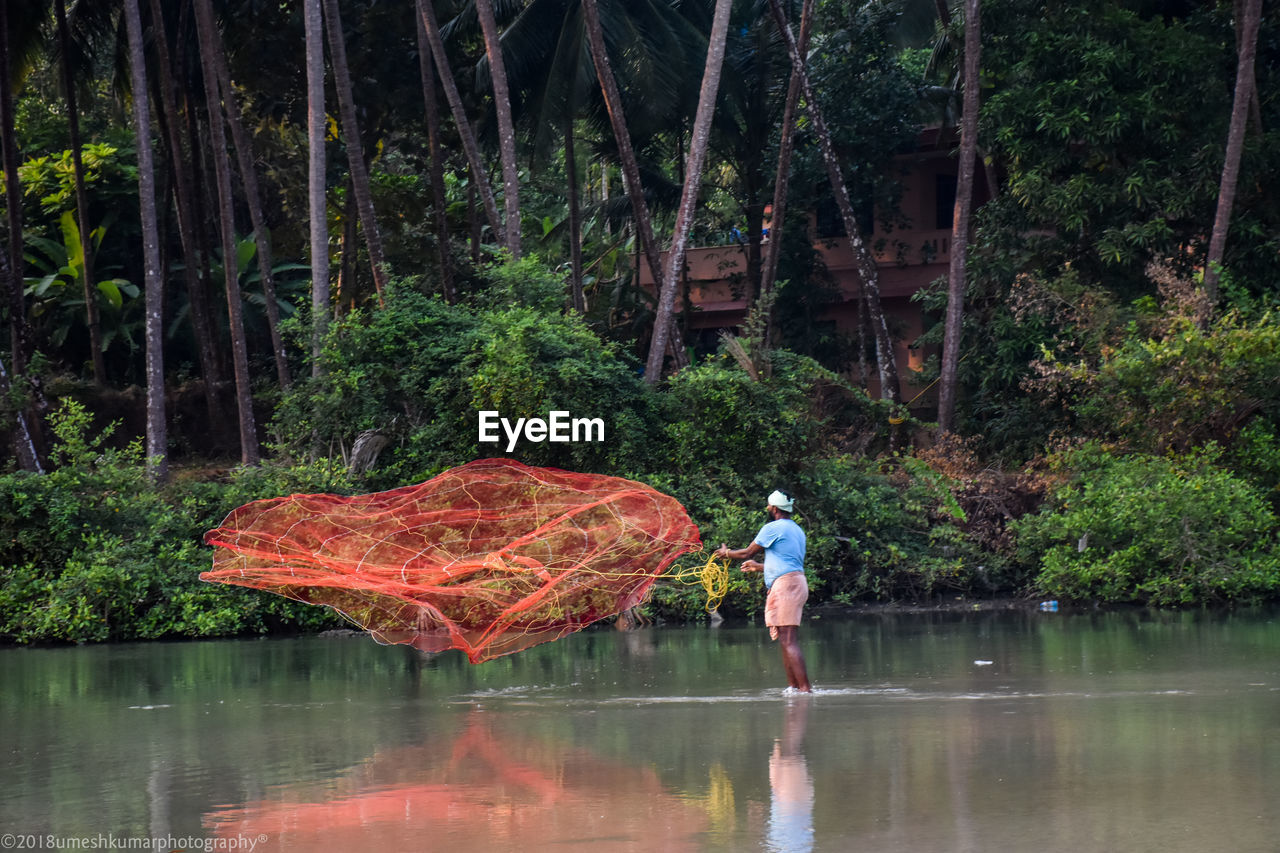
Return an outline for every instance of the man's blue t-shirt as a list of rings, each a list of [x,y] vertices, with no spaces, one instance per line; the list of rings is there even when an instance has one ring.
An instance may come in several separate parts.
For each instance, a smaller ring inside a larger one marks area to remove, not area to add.
[[[790,572],[803,571],[806,548],[806,537],[799,525],[790,519],[785,518],[765,523],[753,541],[765,548],[764,563],[764,580],[766,588],[770,588],[777,577]]]

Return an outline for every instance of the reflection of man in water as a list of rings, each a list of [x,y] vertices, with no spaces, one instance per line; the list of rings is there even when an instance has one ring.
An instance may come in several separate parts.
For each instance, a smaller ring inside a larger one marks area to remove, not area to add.
[[[767,849],[784,853],[802,853],[813,849],[813,817],[814,787],[803,750],[803,742],[808,698],[788,704],[784,721],[783,736],[776,741],[768,763],[771,792],[771,809],[769,821]]]
[[[806,534],[791,517],[794,507],[793,498],[777,489],[769,496],[767,510],[770,518],[750,545],[744,549],[732,550],[722,543],[716,554],[727,559],[745,559],[742,572],[763,571],[768,594],[765,611],[765,621],[770,630],[771,637],[779,642],[789,686],[804,693],[811,690],[804,659],[798,641],[798,629],[808,590],[804,569]],[[756,560],[762,553],[764,557],[763,563]]]

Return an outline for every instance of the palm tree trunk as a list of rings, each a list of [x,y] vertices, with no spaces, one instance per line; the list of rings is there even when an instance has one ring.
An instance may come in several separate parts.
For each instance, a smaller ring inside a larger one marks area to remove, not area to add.
[[[94,248],[88,216],[88,201],[85,186],[78,109],[70,59],[71,46],[64,0],[56,0],[54,7],[61,57],[61,68],[67,105],[69,138],[71,148],[77,212],[82,248],[83,289],[95,385],[102,386],[106,384],[106,370],[103,352],[100,316],[94,272]]]
[[[573,120],[570,116],[565,122],[564,145],[565,170],[568,199],[568,217],[570,252],[570,291],[572,307],[580,313],[585,313],[586,309],[583,279],[579,188],[578,182]]]
[[[646,367],[646,379],[654,383],[661,374],[664,352],[673,324],[675,299],[680,275],[683,270],[688,244],[688,237],[700,188],[700,181],[711,132],[711,127],[720,82],[732,0],[717,0],[708,45],[708,49],[698,104],[691,136],[681,201],[676,217],[671,247],[656,312],[654,334]],[[682,366],[683,346],[675,353],[677,367]]]
[[[124,9],[128,34],[136,137],[145,271],[145,322],[147,395],[146,436],[147,472],[154,481],[163,481],[167,475],[167,427],[165,413],[162,298],[164,278],[160,263],[160,242],[156,199],[155,170],[150,127],[150,108],[146,78],[145,49],[138,0],[125,0]]]
[[[519,195],[519,180],[515,136],[506,71],[492,0],[474,0],[481,25],[489,64],[499,135],[499,147],[504,186],[506,245],[514,260],[519,260],[521,253],[521,229]]]
[[[319,379],[324,373],[322,352],[328,326],[331,299],[325,176],[325,152],[326,124],[324,78],[323,23],[320,0],[304,0],[304,11],[306,46],[306,72],[308,99],[308,138],[309,160],[308,203],[311,265],[312,376]]]
[[[1251,78],[1249,83],[1251,91],[1249,114],[1249,122],[1252,126],[1255,133],[1261,135],[1263,131],[1260,100],[1256,78],[1256,73]],[[1245,15],[1243,5],[1249,0],[1233,0],[1233,18],[1237,50],[1240,49],[1243,25]]]
[[[429,172],[433,204],[433,216],[437,237],[441,286],[446,302],[452,304],[456,299],[454,288],[447,211],[447,203],[444,179],[444,163],[440,137],[441,133],[439,107],[436,91],[436,74],[431,55],[431,50],[422,15],[415,15],[417,33],[420,70],[423,93],[428,140]]]
[[[477,195],[474,180],[471,176],[471,170],[468,166],[467,198],[468,249],[471,262],[474,267],[480,264],[480,246],[482,226],[477,206]]]
[[[1257,36],[1261,17],[1261,0],[1246,0],[1238,50],[1237,75],[1225,158],[1216,213],[1204,273],[1204,294],[1211,307],[1216,303],[1219,295],[1219,278],[1238,180],[1244,138],[1253,86]]]
[[[212,31],[215,26],[210,0],[195,0],[197,29],[209,122],[210,146],[214,167],[217,190],[224,275],[232,349],[242,462],[246,465],[258,465],[260,458],[252,400],[237,258],[230,166],[214,61]]]
[[[952,28],[952,17],[947,0],[935,0],[935,7],[940,25],[945,37],[950,43],[959,63],[965,53],[964,46],[955,34]],[[981,157],[988,194],[988,198],[995,199],[999,194],[999,183],[993,163],[982,146],[978,146],[974,149]]]
[[[372,198],[372,191],[356,117],[352,80],[348,66],[342,25],[337,0],[324,0],[324,16],[328,31],[332,65],[341,121],[357,204],[366,244],[369,252],[373,278],[380,305],[383,301],[387,276],[385,256]]]
[[[973,195],[977,146],[980,43],[980,0],[965,0],[962,121],[959,170],[954,211],[948,287],[948,298],[940,379],[938,420],[940,433],[950,432],[953,428],[956,398],[959,355],[963,324],[967,252]]]
[[[346,187],[345,202],[342,210],[338,273],[335,291],[335,316],[342,316],[357,305],[356,270],[356,260],[358,255],[357,228],[359,217],[353,183],[349,176]]]
[[[811,88],[805,68],[794,37],[784,17],[779,0],[768,0],[777,24],[787,46],[794,72],[800,77],[802,90],[813,129],[818,141],[834,196],[842,217],[862,286],[868,313],[874,329],[882,398],[896,402],[901,398],[892,339],[880,300],[877,266],[863,240],[851,203],[840,165],[818,103]]]
[[[0,4],[0,142],[5,180],[8,236],[7,247],[8,280],[7,284],[11,338],[13,375],[18,378],[25,373],[30,353],[29,329],[26,320],[22,273],[23,265],[22,242],[21,189],[18,168],[20,161],[16,135],[10,70],[8,4]]]
[[[213,220],[208,209],[211,179],[208,160],[211,153],[201,148],[203,139],[199,116],[201,95],[185,86],[183,93],[183,113],[186,135],[186,149],[191,161],[193,242],[195,254],[198,260],[196,267],[200,282],[199,293],[208,333],[205,339],[209,352],[208,359],[217,366],[214,382],[219,408],[224,404],[223,392],[229,384],[226,377],[229,366],[220,341],[218,315],[214,302],[215,286],[211,262],[213,252],[209,232]],[[186,67],[186,63],[179,57],[175,57],[175,67]]]
[[[638,164],[631,141],[618,87],[608,58],[596,0],[582,0],[582,9],[589,47],[617,145],[619,160],[627,193],[631,202],[638,241],[637,251],[643,251],[656,287],[660,293],[666,290],[659,249],[653,234],[651,217],[640,180]],[[660,380],[660,372],[646,369],[645,381],[652,384]],[[670,325],[669,316],[667,322],[661,324],[665,334]],[[655,336],[659,326],[655,322]],[[656,351],[661,355],[663,348]]]
[[[777,272],[782,246],[782,238],[789,187],[790,169],[793,152],[797,110],[801,88],[799,77],[793,67],[790,76],[781,125],[782,128],[772,204],[772,214],[769,229],[770,234],[762,266],[760,291],[761,297],[767,299],[772,293],[776,282]],[[798,47],[801,56],[806,54],[808,45],[813,6],[813,0],[804,0],[801,8]],[[764,344],[770,345],[774,334],[772,302],[769,302]]]
[[[271,236],[266,224],[261,192],[256,173],[252,144],[242,120],[221,35],[215,27],[212,31],[212,54],[240,171],[256,243],[256,251],[278,383],[283,390],[290,385],[291,380],[280,328],[280,314],[274,286]]]
[[[431,0],[417,0],[417,7],[428,41],[438,74],[457,127],[468,163],[472,182],[476,186],[485,210],[486,217],[498,242],[504,246],[507,242],[505,232],[472,128],[466,114],[465,108],[449,65]]]
[[[173,82],[176,77],[171,60],[160,0],[150,0],[152,27],[152,40],[160,67],[157,78],[161,95],[161,107],[158,111],[167,141],[169,152],[168,162],[173,172],[173,190],[176,203],[179,234],[184,254],[183,272],[188,298],[188,310],[201,370],[205,403],[214,434],[225,435],[228,425],[217,393],[223,383],[221,364],[216,351],[207,295],[202,272],[202,260],[197,233],[200,226],[196,213],[195,189],[190,160],[185,156],[181,130],[182,114],[178,107]]]

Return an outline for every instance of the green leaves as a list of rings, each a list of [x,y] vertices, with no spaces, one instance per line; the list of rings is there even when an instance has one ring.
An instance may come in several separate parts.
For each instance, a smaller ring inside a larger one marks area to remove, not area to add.
[[[1117,4],[1078,1],[1042,14],[1041,5],[1007,0],[987,5],[984,61],[1003,82],[984,103],[981,136],[990,141],[993,157],[1008,165],[1008,203],[1016,202],[1025,218],[1014,227],[1061,233],[1072,256],[1090,259],[1090,270],[1104,276],[1121,275],[1196,239],[1212,216],[1222,160],[1201,155],[1204,148],[1225,138],[1229,99],[1222,97],[1223,83],[1213,72],[1231,59],[1231,45],[1214,37],[1220,22],[1207,13],[1195,20],[1142,16]]]
[[[1039,565],[1038,586],[1045,594],[1086,601],[1146,603],[1160,605],[1254,601],[1280,592],[1280,545],[1276,514],[1256,488],[1221,466],[1222,452],[1215,448],[1180,455],[1118,454],[1094,442],[1055,456],[1052,462],[1071,478],[1055,489],[1043,512],[1016,522],[1023,558]]]

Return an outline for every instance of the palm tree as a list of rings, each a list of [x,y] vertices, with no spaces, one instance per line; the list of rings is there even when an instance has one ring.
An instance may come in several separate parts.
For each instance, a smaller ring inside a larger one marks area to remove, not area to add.
[[[963,321],[967,255],[977,149],[980,40],[980,0],[965,0],[963,67],[963,95],[960,158],[955,200],[948,285],[948,299],[939,391],[938,425],[940,434],[952,431],[955,410],[957,377]]]
[[[570,253],[570,280],[569,285],[572,308],[580,313],[585,313],[587,309],[583,281],[582,233],[580,196],[577,159],[574,141],[575,134],[573,117],[567,117],[564,123],[563,147],[568,207],[568,222]]]
[[[332,65],[342,127],[345,140],[352,185],[369,254],[375,287],[380,303],[384,296],[387,272],[379,227],[377,223],[373,203],[371,186],[357,122],[352,81],[348,65],[343,31],[337,0],[324,0],[324,16],[328,31]]]
[[[59,46],[60,62],[67,106],[69,138],[71,149],[78,225],[82,236],[82,258],[83,289],[95,385],[103,386],[106,381],[106,367],[103,353],[100,315],[93,272],[94,250],[88,214],[88,198],[85,186],[79,119],[71,56],[71,44],[64,0],[55,0],[54,7]]]
[[[217,192],[224,278],[228,308],[241,447],[241,459],[244,465],[257,465],[260,460],[249,373],[236,247],[231,172],[219,94],[213,43],[214,20],[210,0],[195,0],[195,13],[208,118],[211,154],[214,166]]]
[[[1234,96],[1224,163],[1216,212],[1204,273],[1204,293],[1211,307],[1217,300],[1220,273],[1238,180],[1244,137],[1254,85],[1254,67],[1257,37],[1261,15],[1261,0],[1245,0],[1238,49],[1238,57]]]
[[[582,251],[582,202],[579,184],[578,144],[582,130],[606,129],[609,122],[585,30],[581,0],[535,0],[507,10],[516,16],[505,23],[501,42],[515,121],[526,126],[533,165],[559,149],[566,178],[567,220],[570,260],[569,291],[573,307],[585,311]],[[628,59],[617,71],[621,76],[620,89],[637,93],[626,102],[633,150],[642,147],[645,139],[661,135],[680,118],[687,79],[685,57],[706,49],[706,35],[667,1],[642,0],[632,3],[610,3],[599,9],[609,52]],[[470,6],[464,7],[449,26],[456,31],[471,24]],[[490,70],[485,58],[477,64],[477,80],[486,80]],[[679,203],[675,189],[672,204]]]
[[[325,143],[326,125],[324,79],[323,24],[320,0],[304,0],[308,117],[309,179],[308,186],[309,228],[312,277],[312,376],[318,378],[323,374],[322,349],[327,330],[331,299],[325,183]]]
[[[124,9],[128,36],[137,151],[145,272],[147,412],[146,421],[147,470],[152,480],[161,481],[167,477],[167,428],[165,413],[162,304],[164,275],[161,268],[160,243],[156,198],[154,155],[152,149],[145,51],[138,0],[125,0]]]
[[[799,79],[814,133],[817,138],[837,206],[841,214],[863,290],[863,297],[874,330],[882,398],[897,402],[900,396],[893,344],[880,299],[877,267],[861,236],[840,165],[818,103],[810,85],[804,62],[778,0],[768,0],[776,22],[785,40],[794,70]]]
[[[633,217],[639,242],[660,293],[665,290],[664,273],[659,250],[653,233],[651,216],[644,195],[637,161],[623,109],[621,96],[607,53],[596,0],[582,0],[582,9],[589,47],[603,95],[618,150],[619,159],[633,211]],[[660,378],[660,371],[654,371],[646,367],[645,381],[654,385]],[[668,321],[661,323],[655,322],[654,335],[660,328],[666,336],[672,324]]]
[[[290,376],[280,328],[280,314],[274,286],[273,257],[270,234],[266,224],[262,195],[257,177],[252,145],[241,116],[223,42],[216,26],[211,33],[213,58],[224,103],[227,122],[231,132],[254,234],[268,326],[279,386],[283,389],[290,385]]]
[[[11,37],[9,16],[10,3],[0,3],[0,142],[5,180],[8,235],[7,248],[8,296],[12,354],[12,367],[15,378],[21,377],[25,372],[30,352],[29,330],[26,317],[22,275],[23,258],[22,251],[21,189],[18,168],[20,160],[15,127],[11,72],[14,41]]]
[[[162,0],[150,0],[152,41],[159,65],[158,81],[161,103],[157,112],[165,119],[162,123],[169,152],[168,160],[174,177],[171,188],[176,202],[178,230],[184,258],[183,271],[192,330],[203,379],[204,399],[214,434],[223,435],[228,431],[227,419],[219,397],[219,390],[224,385],[222,361],[216,349],[214,326],[204,274],[204,254],[201,250],[201,217],[197,215],[198,201],[192,158],[187,156],[182,139],[183,116],[179,109],[174,80],[186,78],[177,74],[170,57]]]
[[[470,185],[476,189],[484,208],[487,219],[499,243],[507,244],[506,236],[475,136],[450,67],[433,6],[431,0],[417,0],[417,8],[440,80],[452,112],[468,163],[470,176]]]
[[[761,274],[760,295],[767,298],[775,285],[782,244],[782,232],[784,225],[795,133],[796,117],[801,87],[799,76],[793,67],[790,73],[782,120],[770,226],[771,239],[767,246]],[[813,0],[804,0],[801,7],[798,43],[798,50],[802,55],[806,55],[813,10]],[[767,344],[771,333],[767,331],[765,343]]]
[[[732,0],[716,0],[699,100],[691,135],[681,202],[677,215],[667,267],[662,278],[654,324],[654,329],[646,369],[646,379],[653,384],[660,376],[666,347],[673,323],[675,298],[686,255],[688,236],[699,191],[702,171],[709,140],[721,75]]]
[[[948,0],[933,0],[936,22],[943,32],[935,42],[925,74],[926,80],[943,68],[947,58],[947,46],[957,65],[950,75],[951,84],[947,86],[926,86],[924,90],[932,98],[938,98],[946,104],[942,109],[943,121],[954,120],[954,101],[963,85],[963,60],[965,50],[961,39],[956,35]],[[999,183],[994,165],[982,145],[978,143],[975,149],[981,160],[989,198],[995,199],[999,194]],[[912,21],[918,26],[925,17],[917,12],[906,16],[913,20],[905,25],[910,28]],[[979,104],[982,98],[979,91]]]
[[[441,132],[439,106],[436,90],[436,75],[431,55],[431,50],[422,16],[416,13],[415,18],[418,41],[419,62],[428,138],[429,178],[432,194],[433,218],[436,229],[441,286],[446,302],[452,303],[455,299],[448,221],[446,213],[447,203],[444,179],[444,164],[440,136]]]
[[[521,252],[521,230],[519,196],[519,178],[516,160],[516,143],[507,78],[492,0],[476,0],[476,7],[482,28],[489,67],[499,134],[499,150],[504,182],[504,193],[506,245],[513,259],[519,259]]]

